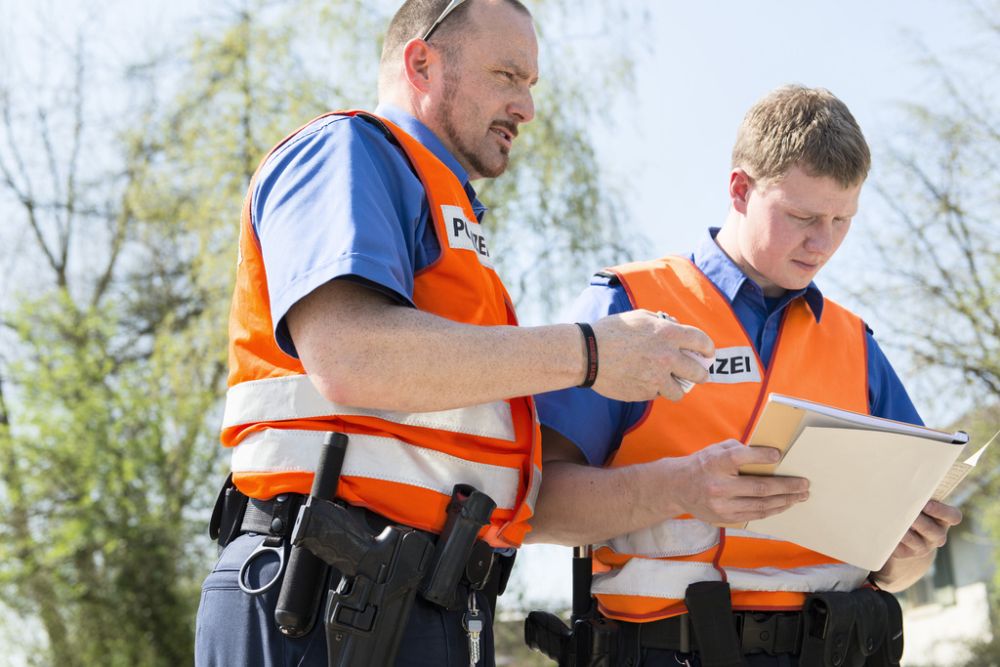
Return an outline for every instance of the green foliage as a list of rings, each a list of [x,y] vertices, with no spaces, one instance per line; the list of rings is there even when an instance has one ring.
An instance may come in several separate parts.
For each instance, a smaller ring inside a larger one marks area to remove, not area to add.
[[[115,349],[122,313],[109,301],[100,308],[80,309],[65,292],[55,291],[36,300],[25,300],[9,318],[18,336],[20,359],[8,369],[8,379],[18,390],[16,420],[0,442],[3,487],[8,509],[0,542],[0,588],[14,593],[4,597],[24,614],[39,613],[48,636],[51,662],[69,665],[181,665],[190,653],[186,626],[176,621],[193,615],[203,551],[189,546],[201,528],[190,515],[205,479],[208,430],[204,426],[205,411],[215,402],[215,391],[206,391],[205,367],[190,362],[167,332],[153,338],[150,354],[131,359]]]

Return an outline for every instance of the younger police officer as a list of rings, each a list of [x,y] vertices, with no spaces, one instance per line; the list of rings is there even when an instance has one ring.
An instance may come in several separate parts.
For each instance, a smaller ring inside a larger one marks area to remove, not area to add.
[[[325,665],[328,659],[322,622],[303,638],[289,639],[275,629],[274,611],[280,576],[274,587],[255,596],[244,592],[280,575],[276,558],[252,555],[264,543],[288,549],[289,500],[309,491],[324,432],[343,431],[350,439],[337,497],[366,511],[375,531],[387,524],[401,524],[434,534],[441,530],[453,485],[466,482],[490,496],[498,505],[481,537],[498,553],[514,552],[527,532],[541,473],[537,428],[531,394],[593,382],[600,361],[595,391],[625,401],[680,393],[675,377],[704,382],[705,370],[679,352],[680,346],[711,355],[712,344],[701,332],[639,311],[602,319],[591,330],[573,324],[519,329],[481,224],[485,212],[469,181],[502,174],[521,126],[534,116],[531,88],[537,79],[537,46],[531,16],[518,0],[407,0],[389,25],[379,72],[379,105],[374,115],[352,112],[323,115],[291,135],[270,152],[253,178],[243,212],[237,282],[230,322],[230,376],[222,438],[232,450],[233,483],[251,501],[246,516],[229,529],[223,516],[223,554],[204,585],[197,626],[196,655],[198,665]],[[398,664],[469,665],[474,638],[481,641],[482,665],[493,662],[489,595],[474,592],[469,599],[485,617],[481,636],[467,635],[462,626],[463,610],[448,610],[418,598],[403,634]]]
[[[698,619],[684,603],[688,585],[703,581],[728,582],[737,617],[716,626],[748,628],[742,643],[752,665],[797,665],[801,632],[797,614],[809,592],[858,590],[868,578],[884,589],[897,592],[917,580],[928,568],[949,527],[961,519],[957,509],[931,501],[883,568],[873,574],[793,544],[746,531],[715,528],[712,524],[743,522],[777,513],[808,497],[807,480],[739,477],[740,465],[777,460],[775,449],[743,447],[768,392],[776,392],[910,423],[921,422],[894,371],[860,318],[822,295],[812,279],[838,249],[849,229],[870,164],[869,148],[848,108],[828,91],[791,86],[774,91],[749,110],[738,133],[729,183],[730,211],[723,227],[710,229],[694,253],[616,267],[598,275],[576,303],[576,317],[588,321],[638,308],[661,311],[705,330],[717,346],[712,378],[676,404],[666,400],[624,402],[579,388],[537,397],[545,442],[546,474],[530,539],[568,544],[606,543],[594,553],[601,569],[592,586],[602,614],[620,621],[628,646],[649,665],[699,664],[700,650],[691,648],[683,626]],[[770,627],[748,641],[749,627]]]

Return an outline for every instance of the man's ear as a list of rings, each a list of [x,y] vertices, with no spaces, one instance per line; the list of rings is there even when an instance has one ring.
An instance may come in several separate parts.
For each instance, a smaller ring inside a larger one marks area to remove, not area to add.
[[[420,92],[425,93],[430,90],[434,66],[440,63],[440,54],[426,42],[418,38],[414,38],[405,45],[403,53],[403,61],[405,76],[408,84]]]
[[[736,167],[730,172],[729,193],[732,207],[739,213],[745,215],[747,211],[747,204],[750,193],[753,188],[753,180],[747,172],[741,167]]]

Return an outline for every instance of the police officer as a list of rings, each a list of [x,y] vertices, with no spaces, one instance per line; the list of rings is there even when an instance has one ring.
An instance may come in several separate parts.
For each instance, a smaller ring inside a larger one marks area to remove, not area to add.
[[[535,116],[531,90],[537,79],[537,46],[531,16],[518,0],[407,0],[388,27],[379,73],[379,105],[375,112],[328,113],[293,133],[270,152],[253,178],[243,211],[237,281],[230,323],[230,373],[222,440],[232,451],[232,497],[250,497],[243,515],[220,503],[222,556],[205,582],[197,621],[196,660],[199,665],[326,665],[326,643],[321,622],[301,639],[280,635],[274,624],[275,599],[282,582],[278,551],[287,549],[293,499],[308,493],[325,431],[347,432],[350,440],[337,494],[342,501],[363,508],[374,530],[395,523],[433,533],[441,531],[453,485],[465,482],[490,496],[497,505],[483,536],[496,561],[504,561],[526,535],[542,471],[532,394],[585,384],[617,400],[645,400],[672,386],[674,376],[702,381],[706,371],[678,351],[683,347],[711,355],[711,341],[695,328],[667,322],[646,311],[615,315],[588,326],[562,325],[519,329],[509,298],[493,267],[496,259],[482,224],[485,211],[469,181],[502,174],[521,126]],[[481,634],[464,631],[463,610],[445,609],[418,598],[403,635],[398,664],[468,665],[480,648],[481,664],[492,664],[491,595],[505,567],[494,564],[488,582],[463,581],[459,595],[485,617]]]
[[[768,392],[777,392],[919,425],[919,416],[882,351],[860,318],[823,295],[812,279],[837,250],[849,230],[870,164],[869,147],[848,108],[827,90],[790,86],[773,91],[750,109],[738,131],[729,182],[730,210],[722,228],[711,228],[692,254],[615,267],[596,276],[574,306],[576,318],[587,321],[640,308],[661,312],[704,329],[716,346],[711,379],[674,404],[680,392],[650,401],[624,402],[583,389],[569,389],[537,397],[545,444],[546,474],[530,539],[571,544],[606,543],[594,553],[601,567],[592,589],[603,615],[618,620],[644,664],[698,664],[700,649],[682,641],[688,610],[684,597],[690,583],[728,580],[737,626],[770,627],[756,646],[741,638],[753,664],[797,664],[801,631],[795,612],[776,619],[774,611],[797,612],[811,591],[853,591],[870,581],[889,591],[903,590],[926,572],[949,527],[960,522],[958,509],[930,501],[884,567],[871,573],[795,545],[750,532],[716,528],[712,524],[742,522],[778,513],[809,497],[807,480],[738,477],[741,464],[776,462],[777,450],[742,446]]]

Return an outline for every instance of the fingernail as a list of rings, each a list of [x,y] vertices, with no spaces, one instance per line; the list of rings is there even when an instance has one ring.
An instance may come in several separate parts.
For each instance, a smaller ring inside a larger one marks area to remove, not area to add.
[[[809,494],[808,492],[804,492],[799,494],[799,499],[800,501],[804,501],[808,499],[809,498]]]

